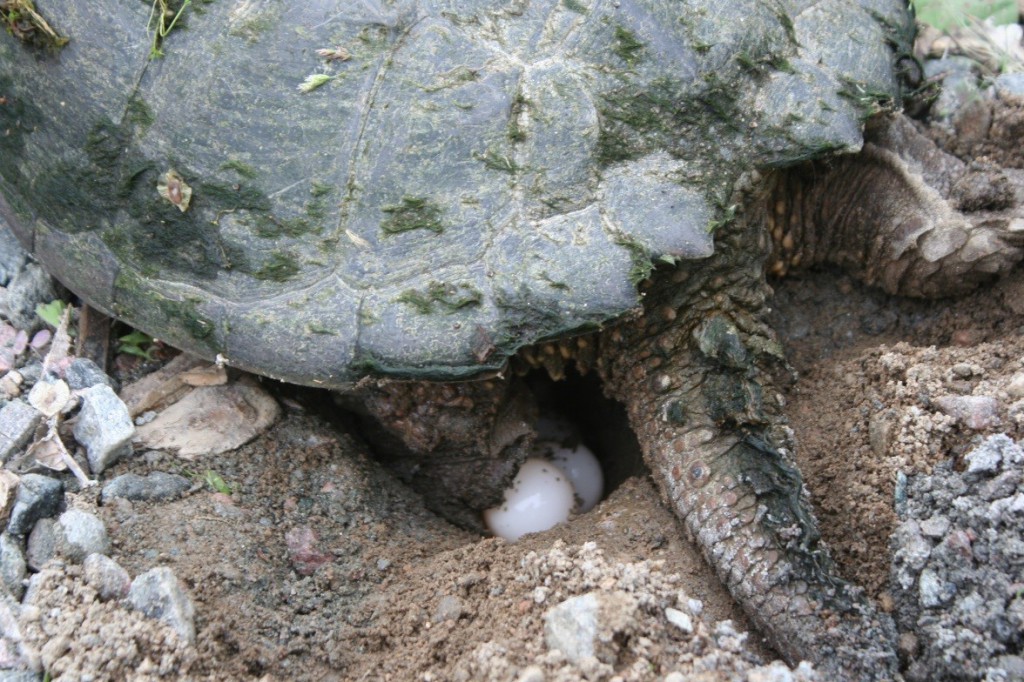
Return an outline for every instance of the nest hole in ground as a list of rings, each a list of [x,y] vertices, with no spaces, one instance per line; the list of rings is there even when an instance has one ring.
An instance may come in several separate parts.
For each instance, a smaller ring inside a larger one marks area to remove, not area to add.
[[[599,379],[594,372],[582,375],[570,365],[563,380],[554,381],[545,371],[535,370],[526,376],[526,381],[536,398],[541,415],[557,415],[565,418],[579,430],[582,443],[594,453],[601,465],[605,478],[604,498],[625,481],[633,476],[646,476],[649,472],[643,460],[640,446],[629,424],[625,408],[619,403],[605,396]]]

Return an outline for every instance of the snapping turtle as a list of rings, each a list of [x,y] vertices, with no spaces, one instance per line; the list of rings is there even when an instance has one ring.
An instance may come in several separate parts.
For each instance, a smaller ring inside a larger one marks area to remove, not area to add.
[[[0,45],[0,214],[46,266],[92,305],[191,352],[287,381],[347,390],[390,433],[392,445],[419,458],[413,477],[452,498],[440,504],[485,507],[493,503],[528,449],[530,397],[505,368],[515,354],[558,375],[566,363],[598,372],[607,394],[622,401],[660,488],[751,619],[787,659],[808,658],[843,678],[890,678],[896,667],[891,620],[835,575],[805,499],[772,377],[786,370],[780,347],[764,322],[765,272],[836,261],[892,292],[920,295],[948,294],[1011,267],[1020,256],[1009,228],[1020,197],[1011,192],[972,203],[986,219],[974,222],[953,209],[976,171],[933,147],[906,120],[886,114],[898,102],[912,25],[902,0],[421,0],[205,1],[174,19],[179,2],[51,1],[42,8],[53,26],[71,41],[58,52],[27,47],[6,35]],[[445,484],[455,469],[479,473],[479,486]],[[815,165],[810,159],[861,150],[861,154]]]

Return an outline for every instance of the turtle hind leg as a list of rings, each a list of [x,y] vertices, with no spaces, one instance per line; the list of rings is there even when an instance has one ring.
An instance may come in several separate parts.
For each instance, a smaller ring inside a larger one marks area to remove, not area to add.
[[[867,283],[881,287],[889,293],[919,297],[938,297],[963,293],[1012,269],[1024,256],[1024,171],[998,168],[981,162],[966,162],[946,153],[902,115],[873,121],[863,151],[857,155],[817,162],[778,174],[763,218],[775,244],[770,266],[770,272],[779,276],[794,268],[826,263],[838,264]]]
[[[799,476],[790,456],[791,436],[781,414],[781,399],[773,389],[773,376],[786,370],[778,344],[762,318],[767,291],[761,266],[769,241],[757,229],[738,223],[716,235],[719,249],[709,260],[684,264],[674,273],[659,273],[645,294],[645,315],[604,332],[598,365],[608,395],[624,403],[645,457],[664,498],[684,522],[715,571],[760,631],[792,663],[807,659],[831,673],[830,679],[891,679],[896,675],[895,632],[890,617],[879,613],[858,589],[839,579],[820,537]]]

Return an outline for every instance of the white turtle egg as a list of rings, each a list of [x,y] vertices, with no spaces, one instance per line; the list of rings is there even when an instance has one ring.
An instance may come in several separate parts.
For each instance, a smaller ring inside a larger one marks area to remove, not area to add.
[[[599,462],[590,449],[583,445],[577,445],[570,448],[553,443],[547,444],[550,459],[557,466],[562,469],[573,486],[581,504],[576,511],[583,514],[593,509],[602,498],[604,485],[603,472]]]
[[[491,532],[511,542],[515,541],[525,534],[543,531],[567,520],[575,504],[574,490],[565,473],[548,459],[528,458],[521,467],[509,489],[505,491],[505,501],[499,506],[484,511],[485,524]]]

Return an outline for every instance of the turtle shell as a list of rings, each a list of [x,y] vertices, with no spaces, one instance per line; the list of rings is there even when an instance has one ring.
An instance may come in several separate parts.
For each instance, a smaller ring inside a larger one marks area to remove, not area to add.
[[[860,147],[862,120],[898,94],[893,50],[908,26],[903,0],[305,0],[193,0],[168,32],[176,2],[161,23],[159,1],[48,0],[39,9],[70,42],[58,51],[34,48],[0,35],[0,214],[50,271],[92,305],[185,350],[288,381],[340,387],[369,374],[451,380],[498,368],[521,345],[591,329],[638,306],[636,284],[657,260],[700,259],[712,253],[714,227],[730,216],[729,197],[741,173]]]

